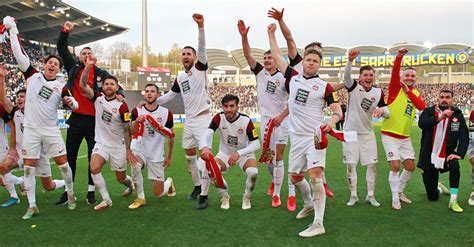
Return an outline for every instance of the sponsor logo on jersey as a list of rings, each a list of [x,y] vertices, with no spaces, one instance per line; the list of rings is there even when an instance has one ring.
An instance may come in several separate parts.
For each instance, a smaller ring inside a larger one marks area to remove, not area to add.
[[[112,113],[105,111],[103,111],[102,117],[101,117],[103,121],[108,122],[110,123],[112,119]]]
[[[238,137],[234,136],[230,136],[230,134],[227,139],[227,142],[229,146],[237,146],[238,144]]]
[[[298,89],[296,95],[295,100],[296,102],[294,103],[298,103],[303,105],[307,104],[306,103],[310,92],[302,89]]]
[[[50,98],[53,92],[53,90],[52,89],[45,86],[41,86],[43,87],[41,88],[39,93],[38,94],[39,97],[46,101]]]
[[[183,93],[188,93],[186,92],[190,91],[191,87],[190,89],[190,85],[188,80],[185,80],[187,81],[183,81],[181,84],[181,88],[182,86]]]
[[[271,94],[275,93],[277,87],[275,83],[271,81],[268,81],[267,84],[266,91],[267,93],[271,93]]]

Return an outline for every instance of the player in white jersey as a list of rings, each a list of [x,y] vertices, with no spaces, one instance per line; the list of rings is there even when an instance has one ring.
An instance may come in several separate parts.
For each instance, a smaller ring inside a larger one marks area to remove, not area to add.
[[[10,40],[12,49],[20,70],[24,73],[26,79],[27,87],[26,99],[24,117],[24,134],[22,155],[24,155],[25,187],[29,203],[29,207],[22,219],[29,219],[39,213],[36,203],[35,192],[35,181],[36,167],[41,155],[41,151],[44,146],[48,156],[53,158],[60,170],[65,183],[66,191],[68,195],[68,208],[73,211],[76,207],[76,200],[73,193],[73,187],[72,172],[68,164],[67,159],[65,146],[59,126],[57,124],[57,110],[61,102],[73,109],[78,107],[77,101],[72,97],[63,83],[55,78],[63,65],[60,57],[56,55],[51,55],[45,58],[43,65],[44,72],[39,72],[31,66],[28,56],[21,47],[19,34],[15,21],[12,17],[6,16],[3,21],[5,28],[9,30]]]
[[[272,207],[281,207],[280,192],[284,176],[284,152],[288,139],[288,122],[285,118],[287,114],[287,99],[288,95],[284,84],[285,78],[276,67],[270,51],[264,52],[264,61],[263,65],[258,62],[252,54],[247,35],[250,27],[246,27],[243,21],[239,19],[238,26],[239,32],[242,37],[242,43],[244,55],[251,69],[255,73],[257,84],[257,97],[260,116],[260,133],[262,137],[269,120],[274,119],[276,126],[272,133],[270,148],[275,154],[273,157],[272,164],[268,166],[270,172],[272,176],[272,183],[268,194],[272,196]],[[294,187],[288,179],[289,193],[287,205],[288,210],[292,211],[296,210],[296,202],[295,198]]]
[[[23,169],[24,164],[23,157],[23,153],[18,155],[17,150],[23,150],[24,114],[24,108],[26,96],[26,90],[20,89],[16,94],[16,107],[13,107],[9,99],[4,98],[3,102],[5,102],[6,107],[10,114],[13,123],[10,127],[11,140],[15,140],[16,144],[15,147],[9,147],[9,153],[3,160],[0,166],[0,174],[15,169]],[[53,180],[51,176],[51,168],[45,147],[41,152],[40,158],[36,167],[36,176],[40,177],[43,187],[47,191],[51,191],[56,189],[63,188],[65,184],[64,180]],[[7,174],[3,176],[14,184],[19,184],[23,187],[23,179],[14,176],[9,178]],[[9,200],[0,207],[9,207],[16,197],[12,196]],[[15,203],[19,203],[18,196]]]
[[[159,88],[154,84],[147,84],[144,89],[144,93],[145,104],[141,107],[137,107],[132,110],[132,119],[131,130],[134,134],[138,129],[138,124],[143,124],[144,130],[143,136],[139,141],[133,140],[137,143],[131,147],[138,160],[137,164],[132,164],[132,177],[136,183],[137,199],[128,207],[131,209],[136,209],[146,204],[145,195],[143,185],[142,167],[146,165],[148,170],[148,177],[152,182],[153,192],[156,197],[160,197],[167,195],[171,197],[176,194],[173,180],[170,176],[165,180],[164,170],[168,168],[171,163],[171,156],[174,144],[174,138],[168,139],[168,148],[165,160],[164,156],[165,147],[164,149],[165,137],[155,130],[155,127],[147,120],[147,116],[151,116],[159,125],[172,131],[173,125],[173,113],[166,108],[157,104],[156,101],[159,95]]]
[[[7,110],[7,106],[4,104],[11,103],[5,96],[5,76],[7,73],[2,64],[0,64],[0,99],[3,99],[0,104],[0,160],[8,159],[6,157],[14,157],[18,160],[18,155],[15,143],[16,141],[15,127],[11,118],[11,106],[8,112]],[[10,196],[8,200],[4,203],[0,205],[1,208],[9,207],[20,203],[20,200],[16,191],[15,185],[23,186],[23,178],[13,175],[10,171],[16,167],[12,167],[6,166],[2,164],[0,167],[0,186],[4,186],[8,192]],[[5,122],[10,128],[10,139],[7,145],[7,138],[5,132]]]
[[[158,104],[163,105],[171,100],[180,93],[182,97],[186,117],[184,125],[182,146],[185,150],[185,154],[188,166],[188,170],[194,183],[195,187],[187,199],[195,200],[201,192],[201,180],[198,169],[196,157],[200,139],[212,117],[209,104],[209,98],[207,90],[207,71],[208,67],[205,41],[204,22],[204,17],[200,14],[193,14],[193,20],[197,23],[199,31],[199,36],[198,53],[192,46],[185,46],[182,50],[182,63],[186,71],[179,74],[175,80],[170,91],[158,99]],[[208,184],[202,186],[209,186],[210,180],[202,182]]]
[[[238,106],[239,100],[238,96],[228,94],[223,97],[221,101],[223,108],[223,112],[216,114],[201,139],[200,145],[201,157],[206,161],[212,153],[212,138],[215,131],[218,130],[220,138],[219,149],[215,159],[219,166],[221,172],[226,172],[232,166],[238,164],[247,175],[245,190],[242,201],[242,209],[246,210],[251,208],[251,204],[250,199],[251,193],[255,187],[258,174],[258,164],[256,160],[254,152],[260,148],[257,132],[251,120],[248,116],[238,112],[239,108]],[[221,209],[229,209],[230,205],[230,198],[227,189],[219,189],[221,196]],[[206,198],[205,203],[200,209],[207,208],[207,198],[208,186],[204,196],[201,193],[201,197]],[[224,181],[227,188],[227,183]]]
[[[90,72],[97,60],[92,54],[87,59],[86,66],[81,76],[81,82],[80,86],[85,96],[94,101],[94,105],[96,114],[95,119],[95,142],[91,158],[91,173],[94,183],[98,189],[102,197],[102,202],[95,206],[94,210],[99,211],[112,206],[112,201],[108,192],[104,178],[101,171],[106,162],[110,161],[111,170],[115,172],[117,181],[127,187],[123,195],[128,196],[133,192],[134,186],[131,177],[126,174],[127,168],[127,161],[131,164],[137,163],[137,160],[130,148],[131,137],[130,126],[130,114],[126,102],[120,102],[116,97],[116,93],[119,88],[118,80],[113,76],[105,77],[102,88],[104,93],[95,92],[89,85],[88,81]]]
[[[284,9],[280,11],[274,8],[268,11],[268,17],[272,18],[278,21],[279,25],[280,25],[280,29],[286,41],[288,50],[288,57],[290,62],[290,66],[299,73],[302,74],[303,72],[303,67],[302,62],[303,60],[301,56],[298,52],[295,40],[294,40],[290,30],[286,24],[283,19]],[[323,48],[321,42],[311,42],[305,46],[304,50],[310,49],[314,49],[318,51],[323,55]],[[326,182],[326,178],[323,172],[323,183],[325,190],[327,196],[332,197],[335,195],[329,188]],[[338,83],[330,83],[331,86],[336,90],[343,87],[342,85],[338,85]]]
[[[268,28],[268,32],[271,50],[274,59],[278,67],[285,76],[286,79],[285,86],[289,94],[288,102],[290,126],[289,130],[291,145],[289,161],[289,170],[292,182],[300,192],[305,204],[304,208],[298,213],[297,218],[305,218],[314,210],[314,219],[312,224],[305,230],[298,234],[302,237],[311,237],[325,233],[323,222],[326,197],[322,178],[326,163],[326,149],[316,149],[314,136],[318,132],[318,128],[325,132],[332,130],[332,126],[337,123],[342,115],[342,110],[336,98],[333,88],[326,82],[318,77],[318,72],[322,55],[320,52],[314,49],[309,49],[305,50],[303,61],[303,74],[299,73],[289,66],[282,56],[275,37],[276,24],[270,24]],[[323,109],[327,103],[333,114],[329,121],[324,124],[324,118]],[[311,188],[304,176],[307,170],[313,192],[313,196],[311,196]]]
[[[367,191],[366,202],[376,207],[380,206],[374,196],[376,177],[376,165],[378,161],[377,154],[377,145],[374,130],[371,122],[373,117],[377,118],[382,117],[389,118],[389,110],[385,102],[383,91],[378,87],[374,87],[375,71],[371,66],[361,66],[358,80],[354,80],[351,75],[353,61],[357,58],[359,51],[354,49],[349,51],[348,57],[348,61],[345,68],[344,79],[344,85],[348,92],[349,97],[344,126],[344,130],[349,131],[357,131],[357,142],[343,142],[343,161],[347,166],[347,175],[348,183],[351,195],[347,205],[352,206],[359,202],[357,194],[357,179],[356,166],[359,160],[362,166],[367,166],[366,176],[367,186]]]

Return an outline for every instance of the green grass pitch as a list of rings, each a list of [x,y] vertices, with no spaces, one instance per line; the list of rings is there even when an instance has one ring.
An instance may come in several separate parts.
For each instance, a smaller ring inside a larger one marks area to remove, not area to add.
[[[391,196],[388,181],[388,167],[380,140],[380,128],[376,127],[379,162],[377,169],[376,197],[382,205],[377,209],[362,202],[351,208],[345,205],[349,197],[340,143],[331,138],[327,156],[326,175],[330,187],[335,194],[335,198],[328,198],[324,222],[327,234],[306,240],[297,236],[298,232],[304,230],[312,221],[312,217],[300,221],[295,218],[297,212],[288,212],[286,208],[287,187],[285,182],[282,191],[282,208],[271,208],[271,198],[265,194],[270,182],[270,176],[265,165],[259,165],[259,178],[251,199],[252,209],[244,211],[240,208],[245,184],[245,174],[237,167],[233,167],[225,176],[231,197],[231,207],[228,211],[220,209],[220,198],[215,188],[211,186],[209,208],[201,211],[195,209],[197,202],[185,199],[193,187],[187,168],[181,143],[182,126],[177,126],[175,149],[171,166],[166,171],[166,175],[174,178],[178,196],[171,198],[153,198],[149,181],[144,173],[147,205],[137,210],[130,210],[126,208],[136,197],[122,198],[123,185],[117,183],[108,165],[102,170],[114,203],[112,207],[100,212],[94,212],[93,206],[85,203],[87,184],[87,158],[79,158],[75,189],[78,202],[77,211],[68,211],[66,206],[54,206],[55,202],[62,191],[45,192],[37,178],[37,203],[41,213],[30,220],[20,219],[27,207],[27,197],[21,197],[21,204],[5,209],[0,209],[0,246],[50,246],[55,245],[122,246],[148,245],[163,246],[202,246],[206,245],[225,246],[337,246],[341,245],[372,246],[390,245],[411,246],[473,246],[474,207],[468,207],[467,200],[471,189],[470,166],[467,160],[461,161],[461,181],[458,201],[465,211],[461,214],[455,214],[447,209],[449,196],[441,195],[438,202],[429,202],[426,198],[419,168],[406,188],[406,195],[413,200],[413,205],[402,205],[402,210],[398,212],[391,209]],[[366,193],[365,168],[358,166],[358,197],[363,201]],[[414,125],[412,140],[418,156],[421,131]],[[5,189],[0,189],[0,201],[7,200],[7,194]],[[440,180],[448,184],[448,174],[442,174]],[[53,165],[53,177],[59,178],[58,169]],[[84,141],[79,156],[86,156]],[[303,206],[298,197],[297,211]],[[215,134],[214,151],[217,147],[218,140]],[[95,195],[100,199],[98,191]],[[14,174],[21,175],[21,171]]]

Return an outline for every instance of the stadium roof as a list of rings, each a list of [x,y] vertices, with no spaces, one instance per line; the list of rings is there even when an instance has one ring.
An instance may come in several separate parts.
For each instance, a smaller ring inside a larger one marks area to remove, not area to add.
[[[392,47],[388,47],[373,45],[364,45],[353,47],[359,50],[363,54],[384,54],[388,53],[393,54],[397,52],[400,48],[404,47],[408,48],[409,53],[430,52],[445,52],[467,50],[470,54],[470,62],[474,63],[474,52],[472,52],[472,47],[468,45],[452,43],[453,44],[444,44],[436,45],[430,48],[417,44],[398,44]],[[228,51],[221,49],[214,48],[212,49],[207,49],[208,54],[209,66],[211,68],[215,68],[219,66],[232,66],[241,69],[248,67],[248,65],[243,53],[243,49],[237,49],[232,51]],[[329,45],[323,47],[323,55],[337,55],[346,54],[348,50],[353,49]],[[251,48],[252,54],[258,62],[263,63],[263,54],[266,50],[259,48]],[[280,47],[281,51],[285,57],[289,50],[285,47]],[[303,54],[304,50],[298,47],[298,53]]]
[[[22,37],[26,39],[51,44],[55,44],[62,26],[66,20],[73,22],[76,26],[73,32],[71,32],[69,39],[69,45],[76,46],[92,42],[126,32],[128,28],[106,22],[83,12],[80,10],[59,0],[37,0],[31,1],[9,0],[0,0],[0,16],[10,15],[16,18],[18,27]]]

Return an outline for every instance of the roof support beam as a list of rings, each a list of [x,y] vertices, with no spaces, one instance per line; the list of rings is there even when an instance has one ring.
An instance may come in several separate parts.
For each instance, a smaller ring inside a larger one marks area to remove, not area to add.
[[[27,32],[45,28],[55,27],[56,26],[60,26],[64,24],[65,20],[55,20],[51,21],[40,21],[30,24],[22,26],[20,26],[20,30],[23,32]],[[90,19],[90,17],[87,17],[83,18],[77,19],[73,21],[75,23],[82,22],[82,21]]]

